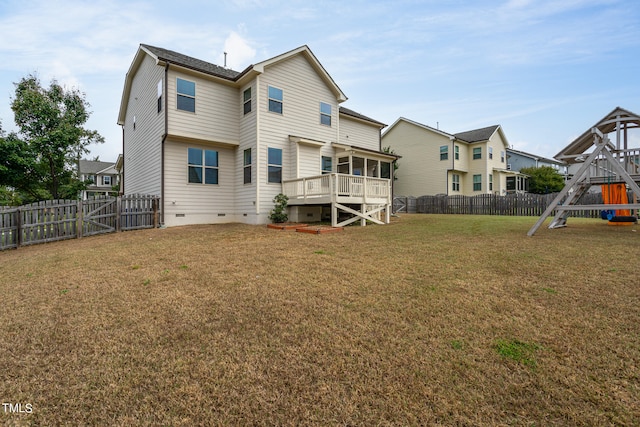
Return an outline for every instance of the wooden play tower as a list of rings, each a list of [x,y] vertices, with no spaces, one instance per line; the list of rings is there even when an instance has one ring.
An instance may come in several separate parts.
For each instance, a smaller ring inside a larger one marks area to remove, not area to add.
[[[622,108],[618,107],[557,154],[555,158],[571,165],[581,165],[562,190],[551,203],[533,227],[529,230],[528,235],[532,236],[548,217],[556,212],[548,228],[552,229],[566,226],[567,219],[572,211],[589,210],[627,210],[631,211],[640,209],[640,186],[640,141],[636,132],[635,139],[630,138],[630,130],[640,128],[640,116]],[[632,192],[632,199],[630,203],[611,203],[580,205],[581,196],[587,192],[591,186],[617,185],[622,184]],[[609,135],[614,135],[615,143],[611,141]]]

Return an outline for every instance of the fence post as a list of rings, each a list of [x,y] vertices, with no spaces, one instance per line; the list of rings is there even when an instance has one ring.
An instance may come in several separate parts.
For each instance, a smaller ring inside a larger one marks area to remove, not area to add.
[[[83,204],[82,200],[78,200],[77,205],[77,237],[78,239],[82,238],[83,232]]]
[[[20,247],[22,243],[22,212],[20,208],[17,208],[16,213],[16,248]]]
[[[155,198],[152,199],[153,211],[153,224],[154,228],[157,228],[158,226],[158,202],[159,200]]]
[[[120,232],[121,230],[121,208],[122,210],[121,196],[117,196],[116,199],[116,232]]]

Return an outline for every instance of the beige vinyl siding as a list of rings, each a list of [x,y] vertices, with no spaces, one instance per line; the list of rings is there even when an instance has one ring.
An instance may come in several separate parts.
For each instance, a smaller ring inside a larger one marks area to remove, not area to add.
[[[297,173],[298,177],[316,176],[321,174],[321,166],[320,147],[310,146],[302,144],[298,144],[298,169]]]
[[[383,146],[390,146],[395,152],[402,157],[399,161],[399,167],[395,174],[397,179],[394,183],[394,191],[395,195],[416,196],[442,194],[447,193],[447,170],[452,167],[452,155],[451,142],[448,137],[430,131],[426,129],[404,121],[400,121],[383,136]],[[449,159],[445,161],[440,161],[440,148],[443,144],[449,146]]]
[[[492,193],[496,193],[501,195],[504,194],[502,190],[506,190],[506,175],[497,171],[494,172],[494,169],[502,170],[506,170],[507,163],[506,154],[507,145],[500,132],[495,132],[490,139],[488,143],[493,149],[493,159],[488,161],[488,173],[494,173],[493,184],[493,189]],[[504,163],[500,161],[500,152],[505,151],[505,161]]]
[[[124,189],[127,194],[139,193],[161,195],[161,142],[164,131],[164,107],[160,113],[157,109],[157,83],[164,79],[164,68],[156,65],[154,60],[146,55],[131,82],[131,90],[127,104],[124,128]],[[136,122],[135,131],[133,126],[134,116]]]
[[[240,133],[240,144],[236,152],[236,187],[235,198],[236,210],[242,218],[238,219],[243,222],[256,223],[257,176],[257,101],[257,81],[253,80],[238,91],[238,99],[243,100],[243,96],[244,90],[251,87],[252,96],[251,105],[251,112],[245,115],[243,112],[243,102],[238,106]],[[244,149],[251,149],[252,159],[251,169],[252,173],[250,184],[244,184]]]
[[[224,223],[237,221],[234,199],[236,175],[235,159],[236,148],[217,144],[197,144],[169,139],[165,142],[165,222],[166,226],[209,223]],[[218,152],[218,185],[193,184],[188,183],[187,151],[189,147],[207,150],[214,150]],[[180,214],[184,214],[184,217],[176,217]]]
[[[467,178],[465,181],[465,195],[476,195],[488,192],[488,171],[487,167],[488,163],[488,158],[487,143],[484,142],[469,144],[468,149],[469,166]],[[481,191],[474,191],[473,186],[473,175],[481,175],[482,179]],[[473,159],[473,149],[480,147],[481,149],[481,159]]]
[[[259,150],[260,172],[257,178],[260,187],[260,216],[265,219],[273,207],[273,198],[283,190],[280,184],[267,183],[267,147],[279,148],[283,150],[283,180],[296,178],[298,168],[296,150],[297,143],[289,141],[290,135],[323,142],[328,145],[337,139],[337,128],[338,106],[336,98],[308,62],[303,55],[297,55],[278,63],[268,66],[260,77],[260,82],[257,97],[260,121],[259,126]],[[283,115],[268,111],[268,86],[272,86],[283,90]],[[332,127],[320,124],[320,101],[332,105]],[[314,169],[320,174],[320,154],[316,148],[317,164]],[[311,167],[305,156],[303,170],[310,171]]]
[[[342,115],[340,117],[340,143],[373,150],[380,150],[380,128],[376,126],[366,124],[357,120],[352,119],[348,116]]]
[[[210,79],[203,78],[199,75],[182,72],[170,68],[168,75],[168,90],[169,134],[181,137],[239,145],[239,138],[240,118],[242,114],[242,104],[238,89]],[[177,109],[176,90],[177,77],[195,83],[195,113]]]

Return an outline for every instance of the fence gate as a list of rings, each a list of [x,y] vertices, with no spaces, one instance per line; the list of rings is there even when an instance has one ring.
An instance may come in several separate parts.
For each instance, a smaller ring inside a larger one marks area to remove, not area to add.
[[[93,198],[82,202],[82,235],[85,236],[114,232],[117,228],[118,214],[117,197],[102,196],[97,198]]]

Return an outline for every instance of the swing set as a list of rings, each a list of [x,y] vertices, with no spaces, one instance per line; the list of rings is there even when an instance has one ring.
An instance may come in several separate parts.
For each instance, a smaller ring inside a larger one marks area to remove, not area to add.
[[[637,223],[637,215],[640,208],[638,201],[640,195],[640,147],[632,147],[631,140],[628,135],[629,131],[640,128],[640,116],[622,108],[617,107],[594,126],[585,132],[554,157],[558,160],[564,161],[571,167],[575,166],[577,170],[528,233],[531,237],[547,218],[553,214],[549,229],[565,227],[568,218],[573,211],[581,211],[600,210],[602,218],[612,225],[629,225]],[[586,205],[580,204],[581,198],[592,186],[600,186],[604,203]],[[615,145],[609,138],[609,134],[615,134]],[[632,193],[633,201],[629,202],[628,191]]]

